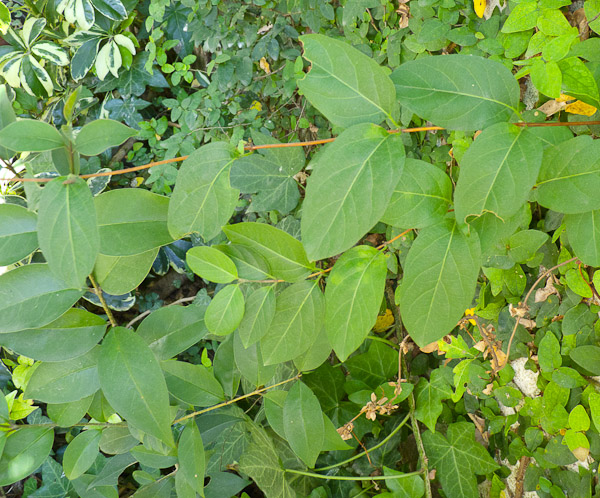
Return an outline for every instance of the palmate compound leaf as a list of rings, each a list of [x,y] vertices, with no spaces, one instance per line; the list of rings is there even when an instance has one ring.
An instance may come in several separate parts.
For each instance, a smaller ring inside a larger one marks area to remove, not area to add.
[[[436,125],[451,129],[468,131],[483,129],[495,123],[507,121],[519,104],[520,94],[519,85],[509,69],[501,63],[477,56],[457,54],[426,57],[404,63],[392,73],[391,78],[395,85],[399,102],[414,113]]]
[[[0,204],[0,266],[7,266],[16,262],[32,253],[38,246],[37,231],[36,233],[37,218],[36,214],[21,206],[10,204]]]
[[[473,424],[466,422],[460,422],[449,425],[446,437],[438,433],[427,432],[423,433],[423,443],[432,468],[437,470],[436,476],[440,480],[442,487],[448,498],[476,498],[480,496],[478,491],[476,475],[482,475],[490,473],[497,469],[498,465],[493,460],[484,447],[475,441],[475,428]]]
[[[600,209],[600,198],[597,194],[600,189],[600,142],[588,136],[579,136],[570,140],[564,141],[554,147],[550,147],[545,150],[543,161],[537,182],[537,201],[543,206],[558,212],[569,214],[584,213],[593,210]]]
[[[346,43],[318,34],[300,36],[304,49],[304,56],[311,64],[311,69],[303,79],[298,81],[298,87],[308,100],[334,124],[341,127],[349,127],[359,123],[373,123],[378,124],[391,114],[396,106],[396,92],[387,72],[372,59]]]
[[[101,388],[111,406],[135,428],[159,439],[168,446],[175,447],[171,430],[171,417],[169,405],[169,397],[165,380],[160,366],[154,354],[141,337],[129,330],[122,327],[115,327],[108,333],[103,343],[98,365],[98,370]]]
[[[326,311],[325,326],[329,340],[340,361],[345,361],[362,343],[375,323],[381,304],[387,271],[386,257],[374,248],[367,246],[357,246],[344,253],[337,261],[328,279],[325,293]]]
[[[183,163],[179,171],[169,207],[168,224],[171,235],[177,239],[194,232],[200,234],[204,240],[208,241],[216,237],[232,215],[239,197],[239,190],[231,187],[229,178],[230,170],[234,160],[233,149],[228,143],[216,142],[204,146],[193,152]]]
[[[313,172],[308,180],[301,222],[302,240],[310,260],[320,260],[340,253],[350,248],[381,219],[403,170],[405,154],[400,134],[391,134],[374,124],[359,124],[342,132],[335,141],[322,149],[311,162]]]
[[[40,246],[51,270],[61,279],[74,288],[79,288],[84,286],[86,278],[92,271],[99,251],[100,241],[96,213],[93,196],[86,182],[80,178],[59,177],[48,183],[44,188],[41,195],[38,211],[38,238]]]
[[[78,300],[82,297],[84,291],[70,288],[50,271],[47,264],[31,264],[16,268],[0,276],[0,333],[16,332],[21,330],[41,327],[53,321],[63,314]]]
[[[421,230],[416,240],[411,247],[404,265],[405,272],[400,291],[400,308],[404,323],[412,339],[421,347],[438,340],[451,331],[470,304],[474,294],[481,261],[480,247],[477,234],[473,232],[468,236],[461,232],[454,220],[447,219],[437,225]]]
[[[535,183],[542,161],[542,143],[525,128],[506,123],[498,123],[485,129],[477,138],[465,153],[460,163],[460,174],[454,197],[456,219],[461,224],[468,221],[471,216],[477,217],[489,211],[504,220],[515,214],[526,201],[530,190]]]

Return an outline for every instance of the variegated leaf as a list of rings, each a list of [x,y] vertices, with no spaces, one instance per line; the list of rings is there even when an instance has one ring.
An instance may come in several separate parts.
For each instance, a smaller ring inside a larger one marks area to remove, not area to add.
[[[42,18],[28,18],[23,25],[22,30],[20,34],[24,42],[27,47],[31,47],[31,46],[39,36],[46,25],[46,20]]]
[[[60,66],[64,66],[69,64],[69,60],[67,54],[57,45],[51,42],[39,42],[34,45],[31,49],[34,54]]]

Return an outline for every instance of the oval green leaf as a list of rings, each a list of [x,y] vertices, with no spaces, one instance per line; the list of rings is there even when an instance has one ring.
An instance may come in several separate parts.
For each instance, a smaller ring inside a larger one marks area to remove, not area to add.
[[[392,73],[391,78],[395,85],[400,104],[419,116],[437,125],[450,129],[470,131],[483,129],[495,123],[508,121],[519,104],[520,94],[519,85],[510,70],[501,63],[473,55],[452,54],[426,57],[404,63]]]
[[[87,277],[92,271],[99,250],[100,240],[97,225],[96,214],[93,197],[86,182],[80,178],[66,179],[66,177],[59,177],[48,183],[43,189],[38,210],[38,236],[40,247],[52,271],[69,285],[75,288],[83,287]]]
[[[32,264],[16,268],[0,276],[0,333],[14,332],[26,329],[41,327],[53,321],[67,311],[83,295],[84,291],[70,288],[50,271],[47,264]]]
[[[238,327],[239,336],[245,349],[262,338],[267,332],[275,314],[276,305],[275,292],[272,286],[265,286],[255,290],[246,298],[246,311],[243,318]]]
[[[12,123],[0,130],[0,145],[8,149],[18,152],[41,152],[60,148],[64,146],[65,142],[62,136],[54,127],[47,123],[31,119],[24,119]]]
[[[63,469],[66,477],[70,480],[76,479],[89,469],[99,455],[99,443],[102,433],[98,430],[88,430],[79,434],[70,442],[65,451],[63,458]]]
[[[225,400],[225,397],[221,385],[207,368],[201,365],[196,365],[174,360],[162,361],[161,364],[169,393],[184,404],[203,407],[214,405]]]
[[[383,297],[387,267],[385,256],[374,248],[367,246],[359,246],[351,249],[343,254],[337,261],[328,279],[325,294],[326,311],[325,326],[329,341],[341,362],[345,361],[363,342],[376,321]]]
[[[54,433],[52,428],[36,427],[24,427],[8,435],[2,456],[0,459],[0,486],[6,486],[14,483],[28,476],[41,466],[50,453],[54,439]]]
[[[222,252],[212,247],[204,246],[198,246],[190,249],[186,254],[186,260],[188,265],[193,272],[203,278],[211,282],[218,283],[229,283],[238,278],[237,268],[232,260]]]
[[[466,308],[470,306],[474,294],[480,266],[480,252],[479,241],[475,232],[469,237],[464,235],[453,221],[447,220],[439,224],[422,230],[410,249],[404,265],[405,272],[400,290],[400,308],[404,324],[415,343],[421,347],[440,339],[454,328]]]
[[[211,333],[224,336],[230,334],[236,329],[243,317],[245,309],[244,297],[238,285],[229,285],[217,293],[214,297],[206,310],[205,319],[205,323],[207,328]]]
[[[95,156],[100,154],[110,147],[118,146],[124,142],[129,138],[137,135],[138,131],[127,126],[117,121],[109,119],[97,119],[83,126],[77,135],[75,141],[75,149],[81,154],[87,156]]]
[[[371,124],[359,124],[345,131],[331,144],[325,147],[312,161],[313,172],[307,182],[306,193],[302,211],[301,227],[303,244],[310,259],[317,260],[336,255],[350,248],[381,219],[402,173],[405,156],[401,134],[390,134],[382,128]]]
[[[570,358],[578,365],[587,371],[594,375],[600,375],[600,347],[592,345],[585,345],[583,346],[579,346],[571,350],[569,353]]]
[[[38,247],[37,230],[37,216],[32,212],[21,206],[13,204],[0,204],[0,266],[7,266],[19,261],[33,252]]]
[[[583,213],[566,215],[564,221],[569,242],[573,249],[574,254],[585,264],[596,267],[600,266],[600,210],[594,210]]]
[[[134,427],[160,440],[173,448],[174,442],[171,427],[171,417],[167,387],[161,368],[154,354],[142,338],[131,331],[122,327],[118,327],[111,330],[104,340],[98,366],[101,389],[111,406]]]
[[[184,429],[180,438],[178,448],[178,458],[180,466],[179,471],[184,475],[185,479],[195,492],[203,495],[204,485],[204,477],[206,465],[203,442],[196,422],[193,419]]]
[[[142,253],[129,256],[109,256],[102,254],[98,254],[93,271],[93,274],[97,282],[104,291],[112,295],[120,295],[125,294],[137,288],[147,276],[158,253],[159,249],[158,247]]]

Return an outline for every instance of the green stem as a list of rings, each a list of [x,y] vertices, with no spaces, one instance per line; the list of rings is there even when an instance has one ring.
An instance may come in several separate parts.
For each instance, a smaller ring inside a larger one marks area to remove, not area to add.
[[[337,476],[325,475],[309,472],[290,469],[283,469],[285,472],[328,480],[358,481],[392,480],[404,478],[423,474],[422,470],[399,475],[381,476]]]
[[[321,468],[315,469],[315,471],[324,471],[332,469],[344,465],[353,461],[365,455],[369,452],[373,451],[379,448],[385,444],[405,425],[411,415],[409,413],[400,423],[389,435],[376,445],[366,451],[357,454],[341,462]]]
[[[399,350],[399,345],[392,342],[384,338],[377,336],[370,335],[366,337],[368,339],[376,341],[381,342],[397,350]]]

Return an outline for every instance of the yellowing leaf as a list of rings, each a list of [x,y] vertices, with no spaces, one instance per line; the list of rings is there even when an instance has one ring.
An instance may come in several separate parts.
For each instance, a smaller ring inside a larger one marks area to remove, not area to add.
[[[595,107],[581,101],[577,100],[576,102],[569,104],[564,108],[566,112],[578,115],[591,116],[595,114],[597,110]]]
[[[271,73],[270,66],[265,57],[262,57],[259,62],[259,64],[260,68],[264,70],[266,74],[270,74]]]
[[[258,111],[261,111],[262,109],[262,104],[259,102],[255,100],[256,101],[253,101],[250,107],[250,109],[254,109]]]
[[[474,316],[474,314],[475,308],[465,309],[465,316]],[[476,321],[471,319],[469,319],[469,323],[475,326],[476,325]]]
[[[476,15],[480,18],[482,18],[484,14],[486,7],[487,1],[485,0],[474,0],[474,8]]]
[[[394,323],[394,319],[392,311],[390,309],[386,309],[384,315],[380,315],[377,317],[376,322],[373,329],[376,333],[380,333],[386,330]]]

